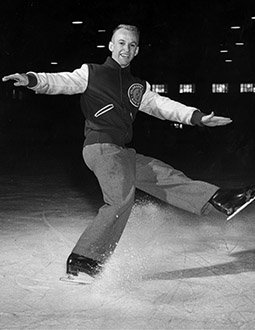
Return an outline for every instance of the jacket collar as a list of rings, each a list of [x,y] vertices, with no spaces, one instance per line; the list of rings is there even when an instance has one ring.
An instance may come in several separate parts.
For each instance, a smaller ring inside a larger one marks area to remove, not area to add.
[[[130,70],[130,65],[125,68],[121,68],[121,67],[118,62],[115,61],[112,57],[108,56],[104,64],[105,65],[114,69],[118,69],[129,72]]]

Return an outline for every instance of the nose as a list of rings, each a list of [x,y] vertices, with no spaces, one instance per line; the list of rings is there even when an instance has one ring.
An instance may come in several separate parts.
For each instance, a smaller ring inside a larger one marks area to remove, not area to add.
[[[130,46],[127,44],[124,45],[124,50],[128,52],[130,51]]]

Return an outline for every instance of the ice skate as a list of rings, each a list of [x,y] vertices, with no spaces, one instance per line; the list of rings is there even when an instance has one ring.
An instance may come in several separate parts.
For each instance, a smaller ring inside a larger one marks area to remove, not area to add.
[[[90,284],[94,282],[95,276],[99,274],[102,268],[101,264],[99,262],[89,258],[73,253],[71,253],[67,260],[67,265],[66,274],[67,275],[60,278],[61,281],[79,284]]]
[[[244,188],[238,189],[219,189],[211,199],[210,202],[217,210],[227,215],[227,222],[244,209],[251,203],[255,200],[255,185]]]
[[[79,273],[78,275],[68,274],[62,277],[60,277],[60,281],[65,282],[67,282],[72,284],[85,285],[89,285],[93,283],[95,279],[95,278],[85,273]]]

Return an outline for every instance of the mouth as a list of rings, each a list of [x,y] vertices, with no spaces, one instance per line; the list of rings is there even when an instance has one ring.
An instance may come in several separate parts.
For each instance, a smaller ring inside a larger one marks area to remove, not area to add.
[[[127,59],[128,57],[129,59],[129,54],[120,54],[120,56]]]

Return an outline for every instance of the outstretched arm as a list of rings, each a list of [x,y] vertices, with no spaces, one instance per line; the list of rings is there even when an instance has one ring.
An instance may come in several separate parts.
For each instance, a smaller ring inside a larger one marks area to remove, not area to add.
[[[141,104],[139,110],[156,117],[160,119],[174,121],[190,125],[206,126],[211,127],[219,126],[223,126],[231,123],[232,121],[230,118],[215,116],[213,112],[211,114],[207,115],[204,113],[193,107],[187,106],[179,102],[174,101],[167,97],[164,97],[152,91],[151,90],[150,84],[146,81],[146,90],[143,96]]]
[[[48,73],[40,72],[42,73],[29,72],[25,74],[21,74],[17,73],[6,76],[1,79],[4,81],[13,80],[15,81],[14,86],[26,86],[31,89],[38,93],[55,95],[56,94],[67,94],[69,95],[82,93],[86,90],[88,83],[88,76],[89,74],[88,69],[88,65],[84,64],[80,67],[82,68],[77,69],[72,72],[66,72]]]

